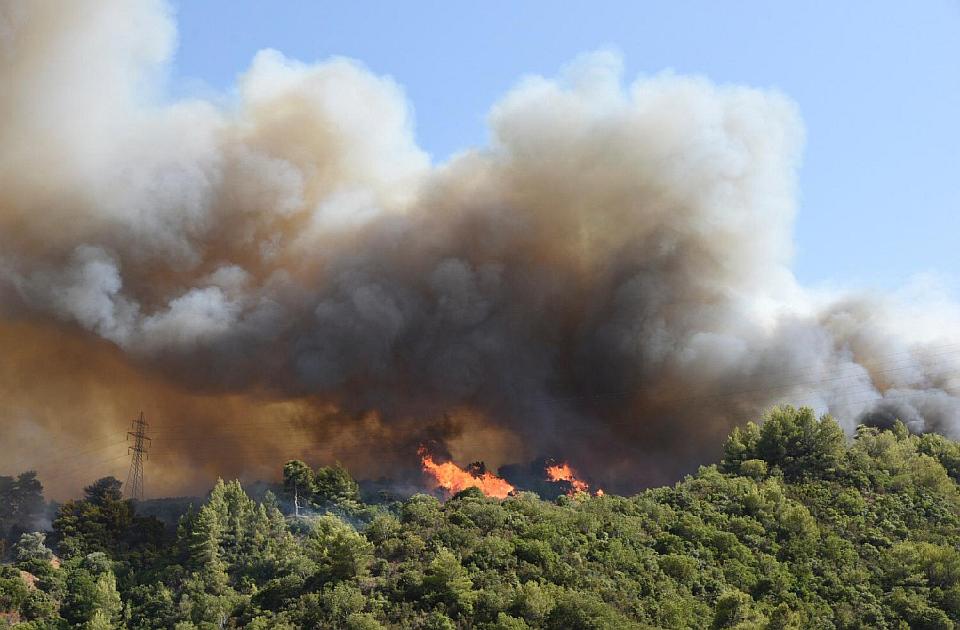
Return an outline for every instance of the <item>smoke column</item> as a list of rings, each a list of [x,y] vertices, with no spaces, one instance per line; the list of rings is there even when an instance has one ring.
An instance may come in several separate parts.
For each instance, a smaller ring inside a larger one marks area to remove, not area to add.
[[[105,454],[123,457],[122,431],[142,407],[156,432],[147,493],[197,491],[218,475],[272,476],[284,458],[341,461],[358,476],[418,476],[417,446],[427,440],[461,460],[484,459],[491,468],[541,457],[562,457],[607,490],[622,491],[667,482],[715,458],[726,431],[779,401],[806,404],[835,415],[845,427],[903,419],[915,429],[960,436],[960,310],[932,281],[890,295],[799,287],[790,268],[802,126],[794,103],[779,93],[666,74],[624,82],[618,57],[601,51],[576,60],[556,78],[524,78],[489,113],[490,142],[437,165],[416,145],[410,111],[400,86],[345,58],[304,65],[270,49],[257,54],[227,103],[164,97],[163,81],[176,38],[169,7],[156,0],[47,1],[1,0],[0,10],[0,102],[0,436],[4,473],[35,466],[57,492],[74,492]]]

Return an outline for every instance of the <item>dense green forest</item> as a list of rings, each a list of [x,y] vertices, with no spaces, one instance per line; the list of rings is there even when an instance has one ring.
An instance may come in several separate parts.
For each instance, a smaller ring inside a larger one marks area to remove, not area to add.
[[[285,464],[282,485],[255,502],[237,482],[218,482],[207,498],[169,527],[122,498],[120,482],[108,477],[87,486],[84,497],[59,506],[46,534],[24,526],[42,510],[39,482],[30,474],[0,480],[8,561],[0,570],[0,624],[24,628],[432,628],[520,629],[525,628],[953,628],[960,620],[960,445],[937,435],[911,435],[900,422],[886,430],[861,427],[851,441],[830,417],[816,418],[811,410],[783,407],[729,435],[722,460],[671,486],[651,489],[632,497],[576,495],[545,501],[528,492],[497,501],[471,488],[443,502],[427,494],[379,504],[363,503],[357,484],[339,466],[314,470],[298,460]],[[284,513],[294,491],[307,511],[299,518]]]

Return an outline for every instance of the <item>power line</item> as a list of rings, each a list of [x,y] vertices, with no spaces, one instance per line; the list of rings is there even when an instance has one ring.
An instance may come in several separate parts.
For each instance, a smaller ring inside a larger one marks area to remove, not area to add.
[[[134,437],[134,445],[128,447],[128,453],[132,455],[130,468],[127,479],[126,488],[130,498],[142,501],[144,496],[144,479],[143,462],[148,452],[150,439],[146,434],[148,424],[145,420],[142,410],[137,419],[132,422],[133,431],[127,431],[127,438]]]
[[[66,477],[72,477],[91,470],[97,469],[107,464],[127,458],[127,454],[122,454],[110,458],[71,469],[67,471],[63,471],[50,475],[41,475],[39,478],[41,482],[46,483],[52,480],[57,480]]]
[[[42,456],[47,459],[51,459],[55,460],[59,463],[76,460],[84,456],[104,450],[109,448],[118,447],[127,443],[126,439],[105,444],[79,452],[74,452],[72,446],[43,452]],[[27,464],[27,458],[22,458],[7,465],[11,470],[22,470]],[[37,459],[40,455],[34,454],[33,459]]]

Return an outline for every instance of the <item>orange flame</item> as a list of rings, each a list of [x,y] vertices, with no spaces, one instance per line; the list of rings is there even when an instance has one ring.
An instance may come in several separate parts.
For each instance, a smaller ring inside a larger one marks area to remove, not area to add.
[[[454,462],[436,463],[425,447],[420,447],[417,453],[421,456],[423,470],[434,478],[437,485],[454,494],[467,488],[474,487],[479,488],[485,495],[502,499],[506,497],[515,490],[514,486],[505,480],[487,471],[480,475],[476,475],[459,467]]]
[[[577,473],[569,464],[564,462],[559,464],[547,466],[546,471],[548,480],[552,482],[565,481],[569,483],[571,487],[568,494],[573,495],[579,492],[589,492],[589,484],[577,477]],[[602,496],[602,490],[598,490],[598,496]]]

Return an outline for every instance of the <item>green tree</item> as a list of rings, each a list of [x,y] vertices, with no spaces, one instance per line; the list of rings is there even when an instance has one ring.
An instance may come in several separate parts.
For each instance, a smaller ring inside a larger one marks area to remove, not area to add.
[[[720,468],[726,472],[741,473],[743,465],[748,461],[761,460],[769,466],[777,466],[787,478],[795,479],[821,476],[834,473],[840,465],[844,456],[846,447],[844,434],[836,421],[826,414],[817,420],[812,409],[808,407],[795,408],[791,406],[774,407],[765,416],[761,426],[749,422],[743,429],[735,427],[724,446],[724,456]],[[755,476],[761,472],[757,464],[751,463],[746,473]]]
[[[43,496],[43,489],[35,471],[28,471],[20,474],[16,477],[0,476],[0,553],[5,550],[5,542],[16,540],[22,532],[34,530],[38,527],[38,519],[44,514],[46,506]]]
[[[307,505],[314,492],[314,472],[307,464],[299,460],[290,460],[283,466],[283,494],[285,499],[292,504],[296,500],[301,507]]]
[[[338,463],[333,466],[318,468],[314,477],[314,502],[320,506],[327,506],[336,505],[348,509],[357,507],[360,501],[359,486],[344,467]]]
[[[760,430],[757,424],[749,421],[743,428],[735,427],[725,442],[723,451],[724,455],[721,464],[721,469],[727,472],[739,473],[743,462],[756,459],[758,451],[757,447],[760,437]]]
[[[61,554],[67,557],[76,557],[99,551],[109,552],[115,554],[138,544],[156,544],[163,531],[162,525],[154,519],[144,519],[136,520],[132,501],[123,500],[120,481],[112,477],[105,477],[84,488],[84,499],[64,503],[59,510],[53,524],[57,548]]]
[[[18,611],[29,595],[30,591],[26,583],[22,578],[19,571],[10,566],[0,565],[0,611]]]
[[[316,564],[316,576],[320,583],[350,579],[365,575],[373,559],[373,545],[350,525],[334,515],[326,515],[311,518],[309,522],[309,532],[303,541],[305,556]]]
[[[423,581],[425,600],[429,603],[439,603],[445,606],[448,613],[453,616],[469,615],[472,610],[475,595],[472,591],[473,585],[468,572],[453,553],[448,549],[441,549],[430,563]]]
[[[121,600],[117,587],[116,579],[112,570],[108,569],[97,574],[74,560],[67,569],[68,573],[66,581],[67,591],[61,607],[61,614],[69,622],[75,626],[94,628],[111,628],[120,621],[122,608]],[[93,562],[98,566],[103,565],[99,559]]]
[[[24,570],[37,574],[48,572],[51,568],[51,562],[53,558],[53,553],[45,544],[46,534],[39,532],[23,533],[13,550],[17,566]]]
[[[161,583],[135,585],[126,592],[127,611],[129,619],[128,625],[131,630],[163,630],[173,627],[177,620],[177,611],[172,589]]]

